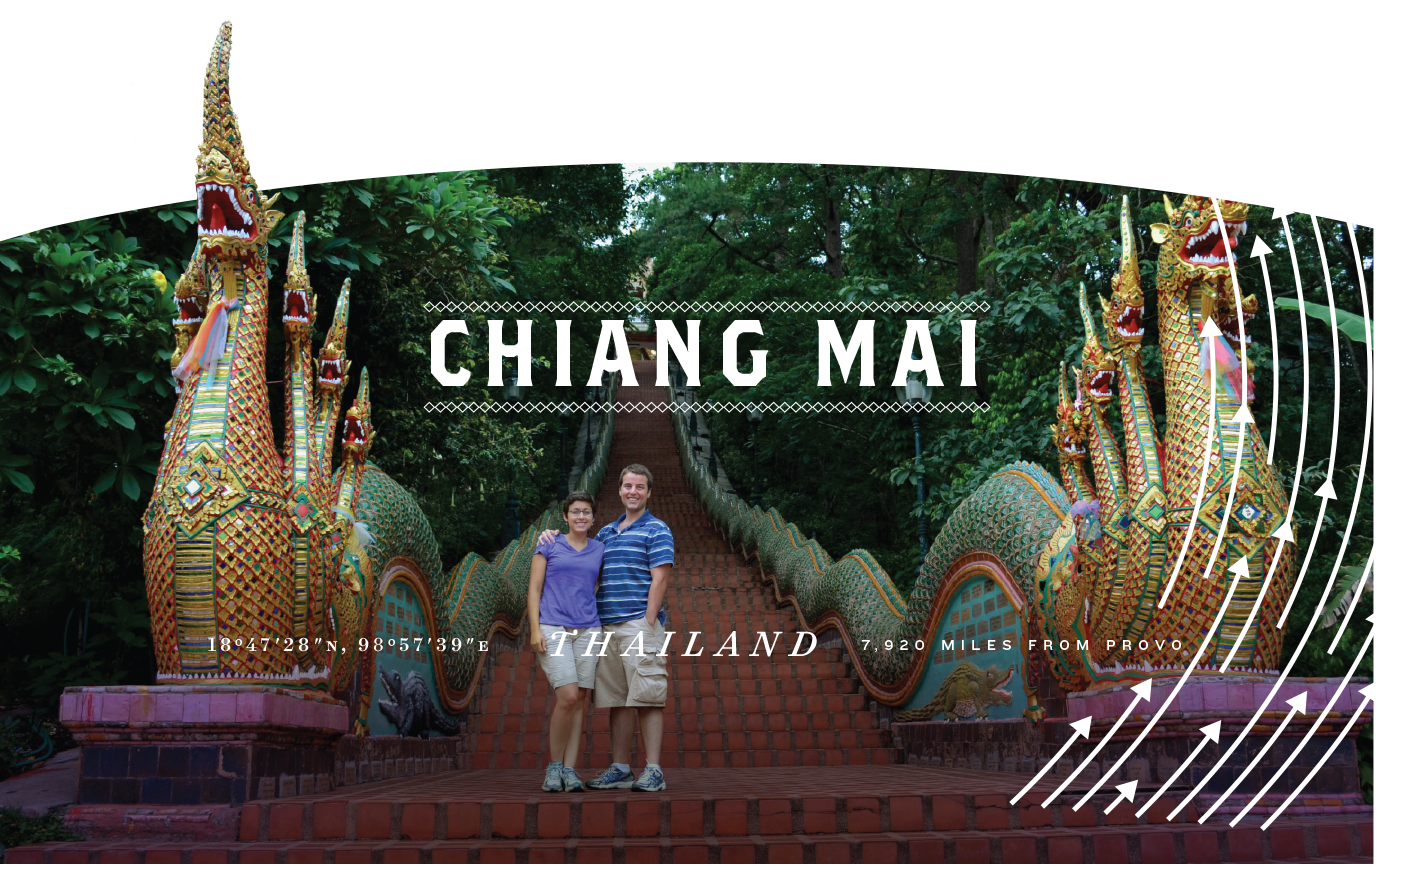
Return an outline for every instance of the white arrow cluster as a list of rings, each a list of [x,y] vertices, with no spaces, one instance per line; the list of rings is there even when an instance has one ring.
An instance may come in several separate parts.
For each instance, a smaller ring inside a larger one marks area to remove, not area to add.
[[[1369,298],[1365,296],[1365,273],[1362,265],[1360,265],[1359,250],[1355,242],[1355,228],[1343,190],[1350,185],[1337,169],[1315,119],[1301,91],[1307,84],[1288,73],[1285,80],[1285,96],[1295,97],[1317,141],[1317,145],[1330,172],[1326,193],[1337,195],[1348,235],[1351,236],[1352,251],[1356,254],[1356,276],[1366,318],[1367,344],[1366,344],[1367,366],[1366,399],[1369,400],[1373,393],[1373,360],[1368,357],[1372,347],[1369,342]],[[1341,414],[1341,383],[1339,383],[1339,332],[1336,322],[1329,322],[1332,342],[1332,368],[1334,368],[1334,383],[1332,383],[1332,415],[1330,458],[1327,459],[1327,477],[1315,493],[1322,501],[1305,555],[1297,577],[1286,605],[1278,622],[1279,629],[1285,622],[1315,552],[1318,535],[1320,535],[1321,524],[1323,524],[1325,507],[1338,497],[1330,477],[1335,470],[1335,456],[1337,456],[1337,442],[1339,437],[1339,414]],[[1401,316],[1400,301],[1394,268],[1393,252],[1389,243],[1389,234],[1385,228],[1379,202],[1356,138],[1351,128],[1333,88],[1338,81],[1317,69],[1317,94],[1326,92],[1347,135],[1364,179],[1377,220],[1377,228],[1384,248],[1384,256],[1391,287],[1393,289],[1394,320],[1396,320],[1396,344],[1401,355],[1404,355],[1404,316]],[[1273,551],[1271,566],[1268,567],[1268,572],[1262,581],[1262,588],[1233,647],[1228,654],[1220,670],[1227,670],[1261,609],[1262,598],[1278,565],[1284,546],[1295,540],[1292,531],[1292,515],[1300,486],[1304,452],[1306,452],[1307,404],[1309,404],[1310,375],[1307,373],[1309,366],[1303,357],[1303,373],[1302,433],[1299,440],[1299,452],[1297,452],[1296,479],[1293,480],[1292,497],[1283,524],[1271,536],[1278,541]],[[1294,212],[1286,202],[1266,161],[1266,155],[1240,100],[1237,99],[1243,94],[1243,89],[1224,79],[1220,94],[1221,103],[1232,103],[1245,128],[1261,163],[1273,196],[1273,219],[1282,222],[1283,238],[1287,245],[1297,289],[1299,303],[1305,301],[1302,295],[1302,286],[1291,232],[1286,220]],[[1351,666],[1335,692],[1322,710],[1311,727],[1297,744],[1296,749],[1293,750],[1292,756],[1276,768],[1275,774],[1254,798],[1241,810],[1231,823],[1237,824],[1260,800],[1306,746],[1307,742],[1320,726],[1332,705],[1336,702],[1375,638],[1375,634],[1380,628],[1389,628],[1383,606],[1367,619],[1372,626]],[[1292,162],[1310,216],[1323,268],[1328,266],[1323,237],[1316,216],[1316,206],[1311,201],[1311,193],[1302,174],[1302,166],[1271,97],[1273,86],[1254,76],[1254,100],[1263,100],[1270,112]],[[1208,781],[1211,780],[1256,724],[1278,693],[1303,649],[1306,646],[1306,638],[1297,643],[1296,649],[1263,703],[1228,750],[1221,751],[1219,761],[1169,816],[1174,819]],[[1267,298],[1269,322],[1271,322],[1272,350],[1273,350],[1273,399],[1272,399],[1272,427],[1268,446],[1268,462],[1272,463],[1273,445],[1276,444],[1276,426],[1278,426],[1278,397],[1276,397],[1276,386],[1278,386],[1278,367],[1276,367],[1276,347],[1278,347],[1278,331],[1276,331],[1271,285],[1268,284],[1268,265],[1266,265],[1266,257],[1273,252],[1260,238],[1255,241],[1251,256],[1259,258]],[[1341,730],[1330,747],[1307,776],[1261,826],[1265,829],[1286,809],[1287,803],[1291,803],[1307,784],[1321,769],[1352,727],[1358,722],[1360,714],[1365,711],[1366,702],[1379,702],[1379,680],[1360,690],[1364,696],[1344,729]],[[1306,713],[1306,691],[1288,700],[1289,711],[1263,749],[1261,750],[1215,804],[1199,820],[1202,823],[1224,803],[1271,747],[1285,730],[1294,717]],[[1394,453],[1390,463],[1390,478],[1386,489],[1386,505],[1380,516],[1374,544],[1366,560],[1366,569],[1372,567],[1383,535],[1384,521],[1389,513],[1391,500],[1394,492],[1394,481],[1398,474],[1398,459],[1400,459],[1401,435],[1404,435],[1404,406],[1396,414],[1396,428],[1394,428]],[[1360,490],[1363,484],[1361,475],[1356,476],[1356,491],[1336,562],[1321,596],[1319,603],[1306,630],[1309,636],[1324,609],[1331,585],[1335,581],[1348,547],[1356,512],[1359,507]],[[1243,185],[1243,180],[1232,149],[1207,100],[1213,94],[1197,83],[1191,83],[1191,107],[1197,103],[1204,107],[1238,185]],[[1220,742],[1221,722],[1217,722],[1200,730],[1206,738],[1197,743],[1191,754],[1161,787],[1161,788],[1137,811],[1137,816],[1142,815],[1171,785],[1203,750],[1208,742]],[[1195,496],[1191,529],[1186,531],[1186,540],[1157,607],[1163,608],[1173,588],[1186,553],[1190,531],[1192,532],[1193,524],[1197,521],[1207,478],[1207,466],[1209,466],[1206,450],[1205,468],[1200,478],[1199,492]],[[1190,671],[1186,670],[1180,682],[1170,696],[1148,725],[1119,761],[1102,778],[1077,804],[1078,809],[1103,785],[1152,727],[1176,694]],[[1222,222],[1216,191],[1221,186],[1206,170],[1201,178],[1199,192],[1207,192],[1216,212],[1217,221]],[[1341,639],[1361,594],[1357,589],[1328,652],[1333,652]],[[1137,781],[1117,786],[1120,795],[1107,807],[1109,812],[1124,799],[1133,802]],[[1047,806],[1065,788],[1072,778],[1075,778],[1102,746],[1099,744],[1068,780],[1043,805]],[[1332,291],[1330,271],[1325,272],[1325,294],[1333,316],[1335,312],[1335,293]],[[1238,580],[1247,575],[1247,559],[1240,559],[1229,571],[1235,574],[1233,586],[1237,586]],[[1370,413],[1366,413],[1365,440],[1359,462],[1365,462],[1365,456],[1369,452],[1370,430]],[[1307,326],[1304,310],[1300,310],[1300,323],[1302,323],[1302,348],[1303,354],[1307,353]],[[1241,425],[1252,419],[1247,411],[1247,401],[1242,406],[1233,421]],[[1214,326],[1212,320],[1207,320],[1201,337],[1217,336],[1221,332]],[[1234,285],[1234,298],[1237,304],[1242,302],[1238,299],[1238,280],[1233,261],[1229,263],[1231,277]],[[1233,594],[1233,587],[1231,587],[1220,608],[1219,617],[1212,628],[1216,629]],[[1108,733],[1108,740],[1130,712],[1130,705]],[[1234,479],[1230,486],[1230,493],[1237,489],[1238,459],[1234,462]],[[1400,360],[1400,388],[1404,388],[1404,358]],[[1199,659],[1198,653],[1189,667],[1191,671]],[[1247,360],[1242,357],[1239,360],[1244,364],[1244,371],[1247,371]],[[1238,323],[1243,327],[1243,316],[1241,316],[1241,305]],[[1243,444],[1238,447],[1238,456],[1243,452]],[[1072,743],[1065,744],[1058,756]],[[1038,773],[1042,777],[1043,772],[1047,771],[1047,767]],[[1029,787],[1024,792],[1031,788],[1034,782],[1029,782]],[[1223,527],[1220,527],[1220,537],[1223,535]],[[1148,698],[1148,680],[1145,698]],[[1217,540],[1213,550],[1217,552]],[[1210,382],[1213,382],[1213,376],[1210,376]],[[1213,360],[1210,360],[1210,365],[1213,365]],[[1217,422],[1209,425],[1216,426]],[[1231,501],[1227,508],[1231,508]]]

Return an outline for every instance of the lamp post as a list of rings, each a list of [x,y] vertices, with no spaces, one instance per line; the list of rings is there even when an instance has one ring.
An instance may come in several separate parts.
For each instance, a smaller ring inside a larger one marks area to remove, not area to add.
[[[763,501],[760,489],[760,478],[757,463],[757,443],[758,431],[763,412],[760,406],[756,404],[750,404],[747,411],[747,419],[751,429],[753,486],[750,504],[761,508]]]
[[[519,502],[515,493],[515,465],[509,462],[509,484],[506,508],[501,534],[501,545],[505,546],[519,537],[521,532]],[[506,401],[513,404],[520,402],[523,393],[518,383],[517,371],[513,370],[506,380],[504,391]],[[512,410],[512,422],[515,422],[515,410]]]
[[[914,373],[908,373],[904,393],[914,428],[917,474],[917,499],[920,512],[918,523],[920,558],[918,569],[919,573],[928,549],[927,540],[927,518],[924,509],[925,492],[924,483],[924,476],[921,470],[922,445],[920,431],[920,410],[918,403],[928,402],[930,398],[930,388]]]
[[[699,449],[698,440],[698,428],[696,412],[696,408],[697,398],[695,389],[688,388],[687,392],[687,396],[689,407],[689,432],[692,445],[695,450]]]
[[[572,410],[567,402],[561,402],[558,409],[561,461],[561,467],[560,480],[557,491],[557,502],[563,501],[569,493],[569,482],[570,464],[567,458],[565,435],[566,426]]]
[[[584,461],[587,466],[592,462],[593,454],[592,420],[594,403],[598,400],[598,392],[600,387],[588,387],[585,398],[587,404],[586,415]]]

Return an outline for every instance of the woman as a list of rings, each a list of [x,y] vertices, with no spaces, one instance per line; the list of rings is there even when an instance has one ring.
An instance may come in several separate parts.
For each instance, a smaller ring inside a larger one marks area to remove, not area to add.
[[[578,758],[584,711],[593,684],[602,630],[595,599],[605,546],[587,535],[594,521],[594,499],[585,492],[569,493],[562,507],[569,529],[564,540],[536,547],[529,580],[528,613],[531,646],[556,695],[549,728],[550,762],[542,789],[549,792],[585,790],[574,766]],[[596,654],[588,654],[592,639],[596,647]]]

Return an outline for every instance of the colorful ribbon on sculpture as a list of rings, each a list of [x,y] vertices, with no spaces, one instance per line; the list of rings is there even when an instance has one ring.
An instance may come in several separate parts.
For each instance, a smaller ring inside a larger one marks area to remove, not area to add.
[[[1207,386],[1209,382],[1210,370],[1209,358],[1215,359],[1214,371],[1215,392],[1226,397],[1233,403],[1242,404],[1244,400],[1244,378],[1240,360],[1229,344],[1222,337],[1209,337],[1201,340],[1200,353],[1200,368]],[[1251,403],[1256,396],[1252,379],[1247,378],[1246,400]]]
[[[171,372],[182,383],[187,382],[198,366],[206,372],[205,385],[209,387],[213,382],[215,367],[227,344],[229,312],[239,308],[240,300],[229,302],[220,297],[207,314],[196,336],[192,341],[183,358]]]

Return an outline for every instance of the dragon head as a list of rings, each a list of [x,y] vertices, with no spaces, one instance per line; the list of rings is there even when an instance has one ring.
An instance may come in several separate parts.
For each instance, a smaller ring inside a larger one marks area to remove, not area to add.
[[[1059,403],[1057,409],[1057,423],[1050,427],[1060,456],[1073,461],[1085,460],[1087,454],[1086,440],[1087,430],[1086,415],[1083,409],[1081,392],[1078,388],[1076,400],[1070,399],[1068,391],[1066,365],[1061,365],[1059,375]]]
[[[1104,348],[1100,341],[1088,302],[1085,284],[1079,284],[1079,305],[1085,328],[1085,343],[1082,351],[1083,363],[1081,372],[1082,382],[1088,397],[1100,408],[1105,408],[1113,398],[1118,365],[1115,355]]]
[[[346,412],[343,426],[342,441],[343,461],[352,460],[363,464],[368,456],[375,434],[371,421],[371,407],[369,395],[369,371],[363,367],[359,387],[356,398]]]
[[[340,389],[344,381],[343,353],[331,343],[323,347],[321,351],[318,374],[318,386],[331,390]]]
[[[178,329],[196,330],[204,319],[208,302],[208,292],[204,278],[204,268],[197,252],[191,259],[186,269],[178,279],[172,294],[178,309],[178,314],[172,324]]]
[[[1110,301],[1102,299],[1104,321],[1107,326],[1109,338],[1118,340],[1122,349],[1132,354],[1139,350],[1145,333],[1145,327],[1143,318],[1144,300],[1139,277],[1139,267],[1134,234],[1131,226],[1129,210],[1129,199],[1123,196],[1120,213],[1121,257],[1118,273],[1112,278],[1113,295]]]
[[[1235,351],[1241,351],[1247,339],[1245,326],[1257,313],[1259,305],[1256,295],[1252,293],[1243,294],[1241,299],[1242,325],[1239,320],[1239,311],[1234,302],[1231,287],[1224,296],[1216,296],[1211,303],[1206,301],[1203,306],[1203,311],[1206,316],[1212,315],[1223,335],[1232,345]]]
[[[257,245],[264,243],[282,214],[270,209],[278,197],[267,198],[260,192],[250,170],[229,94],[229,71],[232,25],[225,21],[210,56],[204,87],[204,136],[197,155],[197,225],[201,253],[208,257],[251,259]]]
[[[315,299],[306,267],[303,239],[306,213],[299,211],[295,219],[283,299],[283,325],[285,336],[291,341],[301,343],[309,338],[311,329],[316,320]]]
[[[1239,238],[1246,236],[1248,207],[1245,203],[1223,200],[1218,204],[1224,220],[1222,226],[1216,215],[1212,198],[1188,195],[1177,209],[1165,195],[1163,202],[1168,222],[1151,224],[1153,241],[1162,246],[1160,265],[1161,286],[1181,287],[1193,281],[1205,281],[1222,290],[1229,280],[1229,266],[1235,259],[1233,251]]]
[[[345,344],[350,282],[349,277],[344,283],[329,330],[320,353],[317,371],[318,394],[339,399],[346,378],[351,371],[351,361],[345,357]]]

